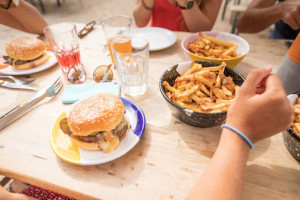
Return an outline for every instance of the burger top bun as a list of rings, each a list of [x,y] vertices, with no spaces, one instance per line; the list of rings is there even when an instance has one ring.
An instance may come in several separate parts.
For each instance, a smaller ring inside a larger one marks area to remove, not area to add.
[[[68,123],[71,131],[76,135],[82,136],[86,136],[96,132],[103,131],[109,131],[115,129],[117,125],[121,122],[124,116],[125,109],[123,104],[121,100],[118,96],[108,93],[104,93],[102,94],[98,94],[90,97],[76,104],[73,108],[69,115],[68,119]]]
[[[6,48],[6,52],[8,56],[14,59],[19,60],[31,60],[36,58],[43,54],[45,50],[45,46],[44,42],[34,37],[24,36],[26,37],[22,37],[16,38],[7,43]]]

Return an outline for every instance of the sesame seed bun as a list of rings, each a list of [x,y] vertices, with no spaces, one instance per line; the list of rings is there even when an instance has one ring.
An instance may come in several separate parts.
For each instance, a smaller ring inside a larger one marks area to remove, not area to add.
[[[96,132],[103,131],[109,131],[115,129],[122,120],[124,116],[125,109],[123,104],[121,100],[118,96],[108,93],[98,94],[90,97],[80,102],[75,105],[70,113],[68,118],[68,122],[70,129],[75,135],[82,136],[87,136]]]
[[[45,49],[45,45],[44,42],[34,37],[24,36],[26,37],[22,37],[16,38],[7,43],[6,48],[6,52],[8,56],[16,60],[32,60],[40,56],[44,53]]]

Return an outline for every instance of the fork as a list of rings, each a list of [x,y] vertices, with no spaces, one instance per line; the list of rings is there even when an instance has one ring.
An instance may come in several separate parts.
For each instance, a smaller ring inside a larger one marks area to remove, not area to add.
[[[58,78],[52,85],[47,88],[40,91],[34,96],[28,100],[25,101],[17,106],[7,113],[0,117],[0,130],[7,126],[9,124],[17,119],[30,110],[32,107],[34,105],[41,100],[46,97],[52,97],[56,95],[60,90],[63,84],[60,78]]]
[[[34,80],[35,82],[35,79],[31,79],[27,80],[23,79],[19,79],[12,76],[6,75],[0,75],[0,78],[6,79],[10,79],[16,83],[17,84],[24,84],[26,85],[32,83]]]

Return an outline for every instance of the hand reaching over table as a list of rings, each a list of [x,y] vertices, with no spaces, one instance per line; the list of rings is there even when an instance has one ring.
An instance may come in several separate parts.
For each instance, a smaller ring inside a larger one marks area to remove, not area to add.
[[[242,86],[239,90],[236,97],[228,111],[226,124],[223,130],[219,145],[212,159],[203,174],[201,178],[194,187],[187,199],[241,199],[243,186],[243,176],[245,169],[252,142],[256,142],[271,136],[287,128],[293,120],[293,106],[287,98],[280,81],[276,75],[270,75],[271,68],[262,68],[251,72]]]

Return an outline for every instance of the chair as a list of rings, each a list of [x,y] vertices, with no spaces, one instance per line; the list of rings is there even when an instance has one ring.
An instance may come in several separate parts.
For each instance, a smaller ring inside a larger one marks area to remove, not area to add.
[[[249,4],[250,4],[250,0],[234,0],[233,4],[231,4],[229,8],[231,12],[231,25],[232,23],[231,33],[236,34],[237,34],[236,26],[240,17],[247,9]]]

